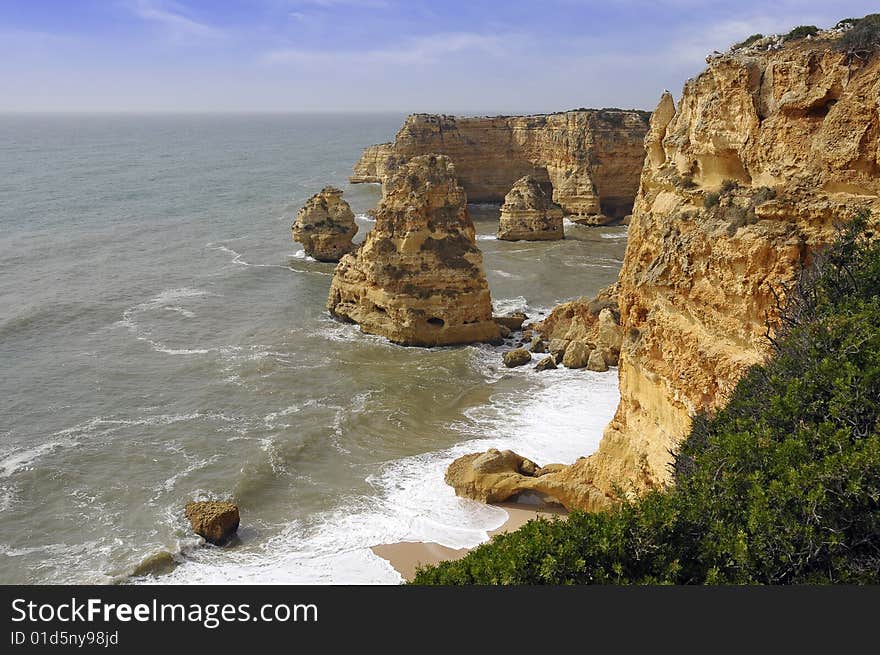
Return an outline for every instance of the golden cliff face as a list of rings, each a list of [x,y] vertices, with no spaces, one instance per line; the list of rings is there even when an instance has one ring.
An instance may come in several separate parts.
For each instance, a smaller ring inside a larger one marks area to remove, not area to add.
[[[864,61],[836,51],[829,32],[812,39],[779,45],[777,41],[712,59],[706,71],[686,84],[677,111],[671,97],[665,94],[653,116],[645,142],[646,156],[623,264],[616,291],[622,334],[619,367],[621,403],[595,454],[535,478],[509,466],[502,475],[505,490],[536,489],[571,507],[600,510],[618,497],[617,488],[628,494],[668,484],[670,453],[687,434],[694,413],[723,406],[744,371],[767,356],[765,331],[779,315],[772,288],[784,299],[786,289],[817,249],[833,239],[834,225],[864,206],[880,213],[880,54]],[[539,327],[552,338],[582,332],[589,339],[595,329],[589,302],[560,307]],[[494,478],[460,461],[455,469],[458,493],[489,496]]]
[[[431,346],[496,341],[500,338],[499,326],[493,321],[490,295],[480,252],[476,245],[474,227],[466,208],[466,196],[456,179],[454,166],[446,156],[426,155],[411,159],[387,180],[384,196],[376,212],[376,223],[357,252],[342,258],[335,271],[328,300],[328,309],[335,317],[358,323],[363,331],[384,336],[403,345]]]
[[[722,406],[745,370],[767,356],[765,327],[778,316],[772,288],[782,294],[816,249],[833,239],[834,225],[864,205],[880,210],[880,56],[866,62],[849,59],[831,47],[830,34],[772,49],[734,53],[714,59],[705,72],[686,84],[676,112],[671,97],[664,96],[653,116],[646,142],[647,155],[629,234],[628,246],[619,280],[619,304],[623,334],[620,361],[621,402],[597,453],[567,469],[565,477],[611,498],[615,481],[637,492],[669,482],[669,453],[688,432],[693,413]],[[598,498],[591,490],[583,498]]]
[[[365,149],[359,161],[355,164],[352,174],[348,180],[352,183],[381,183],[390,170],[390,162],[394,156],[394,143],[384,143],[370,146]]]
[[[446,154],[454,162],[459,179],[471,202],[502,202],[516,181],[529,174],[548,190],[552,187],[552,198],[567,214],[595,224],[621,218],[630,213],[644,157],[643,141],[648,125],[648,112],[613,110],[577,110],[557,114],[530,116],[461,118],[422,114],[410,115],[392,143],[368,147],[354,169],[351,182],[382,182],[404,161],[412,157],[429,153]]]

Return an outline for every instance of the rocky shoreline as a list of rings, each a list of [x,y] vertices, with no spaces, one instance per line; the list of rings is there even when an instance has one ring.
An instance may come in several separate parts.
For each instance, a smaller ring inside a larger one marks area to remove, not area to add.
[[[425,346],[513,340],[517,346],[504,354],[503,364],[512,368],[530,364],[535,353],[544,355],[535,367],[537,373],[561,366],[601,371],[618,366],[621,401],[597,452],[568,466],[539,467],[511,452],[490,451],[463,456],[449,467],[446,480],[460,495],[486,502],[502,501],[529,490],[574,509],[599,510],[618,500],[620,488],[633,495],[669,484],[670,454],[689,429],[692,415],[724,404],[742,372],[766,356],[766,334],[779,318],[780,295],[833,237],[834,226],[858,208],[880,210],[880,128],[876,100],[880,92],[880,65],[877,58],[860,59],[836,47],[844,27],[800,37],[756,39],[708,59],[708,68],[686,84],[678,103],[665,91],[653,113],[618,110],[581,110],[545,116],[464,118],[418,114],[409,117],[392,143],[369,147],[354,168],[351,182],[380,182],[384,186],[375,229],[356,253],[341,258],[327,304],[332,314],[399,343]],[[467,200],[503,202],[499,239],[563,239],[562,215],[592,225],[626,218],[632,223],[619,281],[592,299],[577,299],[558,306],[539,324],[491,316],[491,297],[466,207]]]

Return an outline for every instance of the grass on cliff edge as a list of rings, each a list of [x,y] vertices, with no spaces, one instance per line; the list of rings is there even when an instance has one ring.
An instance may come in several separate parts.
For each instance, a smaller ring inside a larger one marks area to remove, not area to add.
[[[676,486],[602,513],[572,512],[567,521],[534,520],[516,532],[500,535],[457,561],[419,569],[414,584],[697,584],[880,583],[880,269],[880,240],[872,241],[867,214],[861,214],[841,230],[838,241],[821,256],[821,264],[801,281],[786,309],[784,326],[773,342],[776,354],[767,364],[751,368],[738,385],[727,407],[711,417],[698,417],[673,464]]]

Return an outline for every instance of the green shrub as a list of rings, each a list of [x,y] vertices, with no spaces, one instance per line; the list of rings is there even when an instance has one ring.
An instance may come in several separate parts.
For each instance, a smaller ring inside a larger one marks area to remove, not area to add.
[[[731,49],[735,51],[745,48],[751,45],[764,38],[764,34],[757,33],[750,36],[744,40],[740,42],[733,45]]]
[[[866,55],[880,49],[880,14],[870,14],[855,22],[854,26],[842,35],[835,44],[837,49],[841,51],[859,55]]]
[[[720,201],[720,193],[716,192],[710,192],[705,195],[704,200],[704,208],[709,209],[718,205]]]
[[[803,25],[794,28],[784,36],[783,40],[788,41],[805,38],[808,36],[815,36],[819,31],[818,27],[811,25]]]
[[[534,520],[516,532],[500,535],[457,561],[418,569],[415,584],[689,584],[880,583],[880,241],[873,241],[866,212],[841,231],[838,241],[817,258],[817,263],[786,295],[789,299],[777,332],[768,334],[775,354],[766,364],[752,367],[739,383],[726,407],[713,416],[699,415],[671,465],[676,485],[599,513],[572,512],[566,520]]]

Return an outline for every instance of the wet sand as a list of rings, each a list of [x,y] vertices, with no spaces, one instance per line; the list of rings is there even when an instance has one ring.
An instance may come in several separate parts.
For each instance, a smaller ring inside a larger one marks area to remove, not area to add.
[[[434,564],[443,561],[461,559],[470,549],[455,549],[446,547],[436,543],[414,542],[397,542],[399,543],[377,545],[370,548],[374,553],[386,560],[409,582],[414,577],[416,568],[421,565]],[[559,506],[544,505],[540,506],[512,503],[502,503],[494,506],[503,508],[508,513],[508,519],[498,528],[489,532],[490,537],[500,533],[514,531],[532,519],[541,516],[549,519],[556,516],[565,516],[568,512]]]

